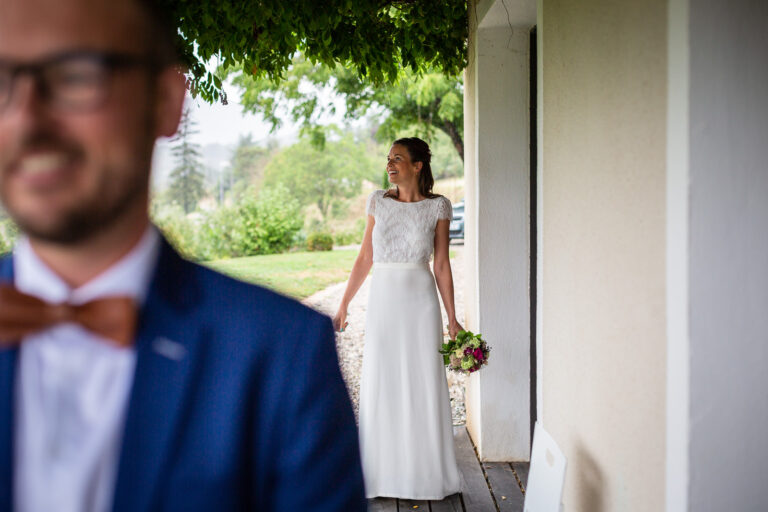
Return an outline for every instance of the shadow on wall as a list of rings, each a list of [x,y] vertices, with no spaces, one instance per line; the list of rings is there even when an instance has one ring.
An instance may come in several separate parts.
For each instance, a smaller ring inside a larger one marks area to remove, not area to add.
[[[576,442],[576,452],[573,462],[576,462],[569,469],[570,475],[565,476],[572,478],[577,479],[577,483],[576,487],[580,490],[580,502],[578,510],[594,512],[607,512],[604,500],[605,480],[602,471],[594,458],[587,450],[584,444],[580,440]]]

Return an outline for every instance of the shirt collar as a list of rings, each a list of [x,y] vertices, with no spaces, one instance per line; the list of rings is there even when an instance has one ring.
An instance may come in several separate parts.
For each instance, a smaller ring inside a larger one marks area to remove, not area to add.
[[[26,237],[21,237],[13,252],[14,272],[14,281],[18,290],[52,303],[68,302],[78,304],[106,296],[131,296],[139,303],[143,303],[148,293],[151,277],[156,264],[160,247],[160,237],[155,227],[150,225],[138,243],[116,263],[82,286],[73,289],[49,268],[37,255]]]

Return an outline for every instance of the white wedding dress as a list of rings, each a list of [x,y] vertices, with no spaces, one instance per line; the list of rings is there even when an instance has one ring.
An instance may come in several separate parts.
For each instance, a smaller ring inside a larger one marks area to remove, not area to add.
[[[451,202],[444,196],[407,204],[383,196],[384,190],[378,190],[368,198],[367,213],[375,218],[372,241],[374,266],[367,312],[360,395],[359,415],[361,452],[367,497],[391,497],[438,500],[460,491],[460,480],[454,452],[451,411],[444,366],[438,350],[443,338],[442,320],[435,282],[428,264],[434,248],[435,227],[438,219],[451,219]]]

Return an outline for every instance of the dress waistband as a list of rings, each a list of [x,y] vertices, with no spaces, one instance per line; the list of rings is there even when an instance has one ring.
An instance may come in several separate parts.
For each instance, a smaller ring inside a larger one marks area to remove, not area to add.
[[[379,268],[410,269],[425,269],[429,270],[429,263],[415,262],[374,262],[373,266],[374,269]]]

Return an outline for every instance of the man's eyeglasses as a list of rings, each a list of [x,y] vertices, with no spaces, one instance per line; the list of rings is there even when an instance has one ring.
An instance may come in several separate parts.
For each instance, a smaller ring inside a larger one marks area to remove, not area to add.
[[[147,58],[126,54],[80,51],[60,54],[38,62],[21,64],[0,60],[0,115],[11,102],[17,77],[27,74],[34,78],[37,91],[50,106],[58,109],[76,111],[90,110],[101,106],[108,96],[110,80],[114,71],[130,67],[143,66],[152,70],[160,68],[158,63]]]

